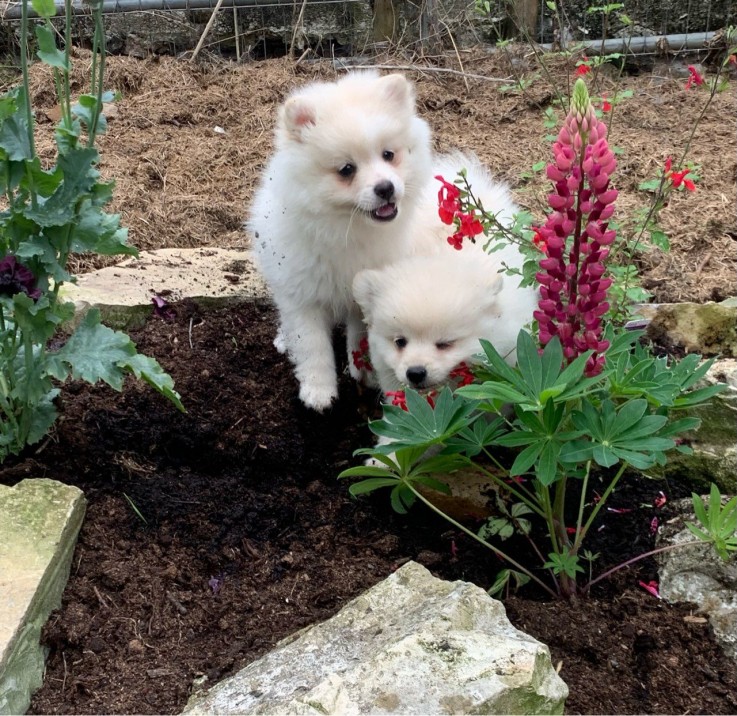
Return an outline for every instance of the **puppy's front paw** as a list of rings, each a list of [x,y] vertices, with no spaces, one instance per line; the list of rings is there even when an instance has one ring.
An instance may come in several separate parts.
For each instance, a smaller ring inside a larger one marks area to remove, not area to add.
[[[305,406],[318,412],[322,412],[329,408],[337,397],[337,386],[320,386],[312,384],[301,384],[299,392],[299,396],[302,402]]]
[[[286,354],[287,350],[287,343],[284,334],[281,329],[279,329],[275,338],[274,339],[273,344],[277,351],[282,355]]]

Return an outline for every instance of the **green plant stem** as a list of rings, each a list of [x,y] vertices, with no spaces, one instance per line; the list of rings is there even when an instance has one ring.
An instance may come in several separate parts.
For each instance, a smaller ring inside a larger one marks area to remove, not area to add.
[[[517,562],[502,551],[492,545],[439,509],[423,495],[410,483],[406,483],[415,496],[433,511],[465,534],[489,549],[518,570],[526,575],[555,599],[559,595],[529,570]]]
[[[685,547],[706,544],[704,541],[697,540],[677,544],[673,544],[658,548],[639,555],[615,566],[589,581],[582,589],[583,593],[588,593],[591,587],[597,583],[607,578],[618,571],[646,558],[659,554]]]
[[[546,522],[548,533],[551,540],[551,544],[553,551],[557,554],[561,554],[561,549],[558,540],[554,517],[550,499],[550,494],[547,486],[540,485],[541,497],[541,501],[544,511],[544,518]]]
[[[578,533],[574,547],[578,550],[584,535],[587,533],[591,525],[611,493],[629,465],[625,461],[622,465],[615,476],[607,487],[600,499],[589,516],[582,530]]]
[[[21,66],[23,81],[23,88],[24,106],[26,114],[28,137],[31,155],[35,156],[34,120],[29,93],[28,52],[28,0],[22,0],[21,5]],[[35,192],[31,192],[31,196],[35,196]]]
[[[97,49],[100,53],[99,65],[97,71],[96,82],[93,82],[93,93],[96,97],[96,110],[93,114],[91,126],[88,129],[88,146],[93,146],[96,138],[99,117],[102,111],[102,100],[104,92],[104,82],[106,51],[104,37],[104,30],[102,20],[102,2],[96,4],[94,11],[95,24],[94,43]],[[95,70],[93,66],[93,77],[94,79]]]
[[[545,513],[539,506],[533,494],[520,485],[519,489],[472,460],[464,456],[470,466],[481,471],[487,477],[500,487],[516,497],[520,500],[542,518],[545,519]],[[485,455],[500,469],[509,476],[508,470],[501,465],[485,448],[484,451]]]
[[[580,547],[583,536],[582,531],[583,514],[584,510],[588,484],[591,468],[591,459],[586,464],[586,469],[582,484],[578,514],[576,522],[576,536],[572,550],[572,554],[576,554]]]
[[[64,50],[65,54],[65,66],[64,79],[65,121],[68,129],[71,130],[72,126],[71,99],[70,74],[71,50],[72,39],[71,37],[72,15],[72,0],[65,0],[65,19],[64,40],[65,46]]]

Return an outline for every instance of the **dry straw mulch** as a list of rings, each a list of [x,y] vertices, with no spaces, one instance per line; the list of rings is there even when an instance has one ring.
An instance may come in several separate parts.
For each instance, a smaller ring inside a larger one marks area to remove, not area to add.
[[[123,95],[112,109],[108,133],[100,139],[103,175],[118,182],[113,210],[121,213],[132,243],[140,249],[211,246],[247,248],[249,239],[242,228],[254,184],[270,151],[276,107],[293,87],[314,79],[333,79],[341,73],[328,61],[303,62],[281,59],[239,65],[212,60],[196,64],[170,57],[152,57],[146,60],[120,56],[108,58],[107,86]],[[550,158],[542,114],[555,95],[531,52],[521,47],[511,55],[471,50],[461,55],[466,73],[510,81],[514,73],[540,75],[524,93],[501,93],[500,83],[415,67],[407,73],[416,81],[419,110],[433,128],[438,150],[459,147],[477,152],[493,172],[513,185],[518,201],[540,218],[547,187],[543,176],[521,177],[535,163]],[[735,77],[727,91],[717,95],[693,135],[689,158],[702,166],[696,194],[677,194],[662,214],[662,226],[671,239],[671,252],[650,251],[640,258],[644,280],[659,301],[720,300],[735,293],[737,230],[735,223],[737,160]],[[641,181],[651,178],[669,155],[678,158],[683,151],[709,94],[705,86],[685,90],[685,79],[665,61],[651,71],[615,77],[613,72],[600,73],[591,94],[612,96],[619,90],[632,89],[635,95],[616,106],[610,141],[621,149],[617,179],[620,219],[647,203],[647,196],[636,188]],[[32,69],[32,95],[40,122],[39,150],[47,159],[53,156],[52,135],[55,99],[49,69],[37,64]],[[75,50],[74,91],[84,91],[90,57],[87,51]],[[573,62],[550,58],[547,72],[563,88],[572,75]],[[76,269],[83,271],[102,264],[81,258]],[[446,68],[459,68],[456,55],[441,59]],[[402,59],[382,58],[377,63],[407,65]]]

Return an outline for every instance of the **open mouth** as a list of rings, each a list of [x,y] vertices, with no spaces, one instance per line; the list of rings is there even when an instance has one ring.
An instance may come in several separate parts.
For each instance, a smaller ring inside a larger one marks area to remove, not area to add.
[[[370,212],[371,218],[377,221],[386,222],[393,220],[397,216],[398,212],[396,204],[391,202],[385,204]]]

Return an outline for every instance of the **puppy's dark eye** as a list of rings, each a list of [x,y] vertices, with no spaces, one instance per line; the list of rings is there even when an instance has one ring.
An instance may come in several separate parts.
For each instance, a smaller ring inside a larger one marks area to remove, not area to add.
[[[389,150],[385,150],[382,155],[383,159],[388,162],[392,161],[395,155],[395,153],[394,152]]]
[[[402,336],[395,338],[394,343],[397,348],[402,349],[407,346],[407,339]]]
[[[338,170],[339,175],[344,178],[349,178],[351,177],[356,173],[356,166],[350,163],[348,163]]]
[[[443,351],[448,349],[452,347],[454,343],[454,341],[440,341],[435,344],[437,349]]]

